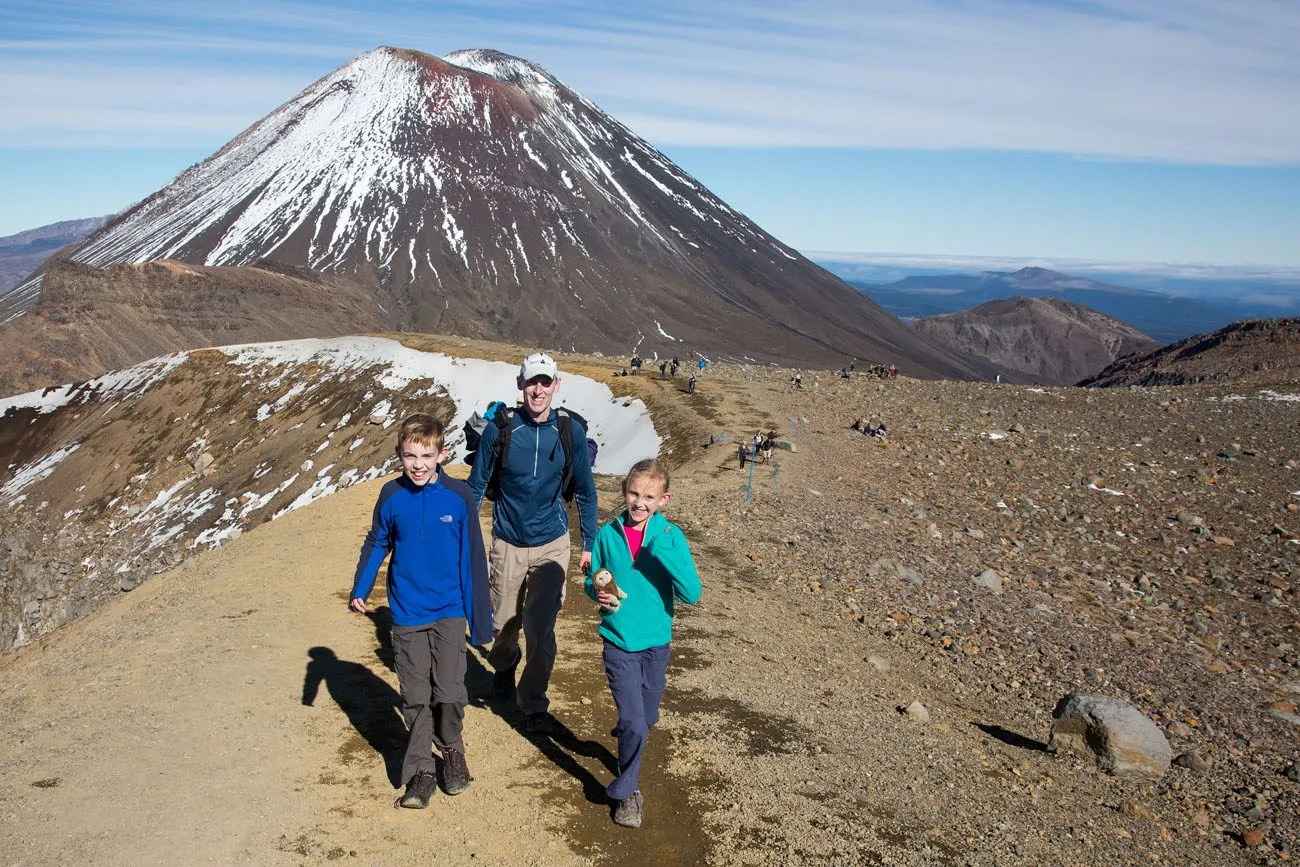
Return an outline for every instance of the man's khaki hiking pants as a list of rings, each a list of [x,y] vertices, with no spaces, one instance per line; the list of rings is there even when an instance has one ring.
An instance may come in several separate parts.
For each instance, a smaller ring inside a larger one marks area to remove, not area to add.
[[[494,536],[489,551],[489,580],[493,613],[494,641],[487,660],[497,672],[509,669],[520,660],[519,637],[522,630],[524,640],[523,663],[517,686],[517,704],[525,715],[547,711],[549,706],[547,691],[557,652],[555,623],[564,599],[571,544],[567,533],[549,543],[534,547],[517,547]]]

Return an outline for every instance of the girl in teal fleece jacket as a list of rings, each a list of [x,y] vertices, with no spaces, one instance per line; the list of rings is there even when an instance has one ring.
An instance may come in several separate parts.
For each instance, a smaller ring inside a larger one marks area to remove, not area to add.
[[[643,798],[638,786],[638,776],[648,732],[658,722],[659,706],[665,686],[675,602],[693,604],[700,599],[702,587],[683,532],[658,512],[671,501],[668,471],[657,460],[647,459],[633,465],[622,485],[627,509],[600,529],[593,548],[590,574],[583,587],[588,595],[600,605],[601,623],[598,631],[604,641],[603,657],[607,677],[619,715],[617,727],[619,774],[607,788],[615,823],[633,828],[641,825]]]

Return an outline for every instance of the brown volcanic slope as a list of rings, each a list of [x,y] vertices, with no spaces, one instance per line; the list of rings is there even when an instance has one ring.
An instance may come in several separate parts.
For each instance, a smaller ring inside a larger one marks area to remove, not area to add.
[[[1161,344],[1126,323],[1082,305],[1058,299],[1015,296],[1009,299],[988,302],[968,310],[925,318],[913,324],[916,329],[937,343],[985,359],[1007,380],[1058,385],[1072,384],[1131,353],[1150,351]]]
[[[389,316],[389,329],[457,334],[570,350],[673,355],[695,350],[707,355],[838,367],[849,358],[894,363],[910,375],[972,378],[990,375],[979,363],[925,340],[858,292],[760,229],[611,117],[533,63],[490,51],[457,52],[444,60],[414,51],[379,47],[325,77],[77,246],[68,257],[93,266],[167,259],[217,266],[240,266],[270,258],[368,285]],[[0,323],[25,315],[43,294],[40,273],[0,300]]]
[[[1138,357],[1122,359],[1078,384],[1099,387],[1139,385],[1150,386],[1201,383],[1232,382],[1248,386],[1300,379],[1300,317],[1240,321],[1208,334],[1194,336]]]
[[[39,303],[28,313],[0,328],[0,395],[16,394],[69,382],[78,382],[151,358],[184,349],[310,337],[326,337],[383,330],[387,317],[370,291],[345,280],[268,262],[241,268],[199,266],[163,260],[141,265],[118,265],[96,268],[64,260],[49,263]]]

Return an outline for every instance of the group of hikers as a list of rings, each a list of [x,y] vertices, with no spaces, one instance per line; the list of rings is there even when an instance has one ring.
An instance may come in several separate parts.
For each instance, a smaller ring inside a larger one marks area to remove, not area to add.
[[[777,438],[776,430],[772,430],[765,434],[761,431],[756,431],[751,441],[743,441],[739,444],[737,452],[739,463],[739,469],[743,471],[746,467],[747,462],[756,462],[760,460],[770,463]]]
[[[442,789],[450,796],[466,791],[471,781],[462,734],[466,703],[467,643],[482,649],[490,640],[486,658],[493,671],[492,701],[518,706],[526,735],[544,738],[555,730],[547,691],[557,655],[555,624],[564,597],[571,554],[566,498],[577,500],[582,546],[578,564],[585,575],[584,590],[597,606],[605,672],[619,718],[616,727],[618,773],[606,788],[615,824],[639,828],[644,810],[638,777],[649,733],[657,722],[665,685],[675,601],[693,605],[701,596],[700,580],[685,536],[660,510],[671,502],[668,468],[654,458],[634,463],[622,483],[623,511],[599,529],[591,451],[582,447],[575,414],[551,406],[562,381],[555,360],[543,352],[525,358],[515,381],[524,398],[516,409],[501,409],[482,430],[467,483],[449,477],[441,468],[449,454],[444,425],[426,413],[411,414],[399,426],[396,447],[403,474],[381,488],[356,569],[348,607],[364,615],[382,560],[391,553],[387,584],[395,661],[408,737],[400,778],[406,789],[396,803],[407,808],[426,808],[438,787],[435,745],[442,758]],[[483,499],[492,499],[492,537],[486,553],[478,516]]]
[[[681,362],[677,356],[673,356],[670,360],[666,358],[659,360],[660,380],[675,379],[681,366]],[[634,352],[629,360],[630,374],[627,367],[614,374],[625,376],[638,374],[644,364],[644,360],[638,353]],[[707,359],[702,355],[697,358],[695,351],[690,351],[689,356],[692,368],[698,368],[699,373],[703,373],[708,363]],[[696,388],[697,380],[697,374],[696,369],[691,369],[688,375],[687,382],[687,392],[693,394]]]

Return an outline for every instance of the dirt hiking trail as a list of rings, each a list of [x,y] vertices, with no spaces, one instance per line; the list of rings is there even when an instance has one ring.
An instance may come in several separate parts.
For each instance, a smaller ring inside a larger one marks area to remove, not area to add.
[[[679,612],[662,722],[651,737],[643,772],[646,824],[635,832],[611,825],[602,787],[612,778],[615,713],[601,667],[595,612],[573,572],[558,629],[559,656],[550,694],[558,731],[549,737],[525,736],[517,712],[487,700],[491,678],[478,654],[470,653],[465,738],[473,785],[458,797],[437,793],[427,811],[394,809],[404,735],[379,586],[373,618],[348,613],[345,598],[380,481],[353,487],[264,525],[147,583],[0,661],[0,826],[4,865],[343,864],[549,865],[842,864],[934,865],[1282,863],[1282,848],[1244,849],[1217,804],[1247,771],[1217,739],[1194,741],[1219,764],[1200,777],[1176,767],[1162,783],[1110,779],[1084,759],[1050,755],[1043,750],[1053,701],[1082,680],[1093,655],[1134,683],[1192,674],[1188,666],[1160,671],[1109,638],[1115,631],[1101,602],[1089,609],[1039,591],[1010,541],[975,545],[979,523],[1013,538],[964,488],[1021,483],[997,439],[954,440],[966,426],[1034,411],[1031,426],[1066,425],[1056,397],[972,384],[848,382],[805,372],[806,390],[793,393],[786,372],[711,366],[696,392],[647,376],[611,379],[608,361],[561,364],[647,401],[674,472],[669,517],[684,528],[700,568],[705,593],[698,607]],[[792,434],[799,451],[782,451],[750,479],[737,468],[735,444],[707,445],[713,431],[748,437],[759,429]],[[904,445],[871,441],[846,428],[852,416],[874,412],[909,421]],[[1023,582],[997,598],[970,586],[970,577],[989,561]],[[1087,396],[1089,414],[1133,412],[1129,395]],[[1043,450],[1043,488],[1057,489],[1063,453]],[[601,521],[617,508],[617,479],[601,477]],[[932,721],[921,724],[898,712],[913,699],[924,700]],[[1283,828],[1286,794],[1264,778]],[[1042,555],[1070,559],[1073,549],[1049,541]],[[917,564],[924,585],[884,557]],[[1046,654],[1071,641],[1066,663]]]

